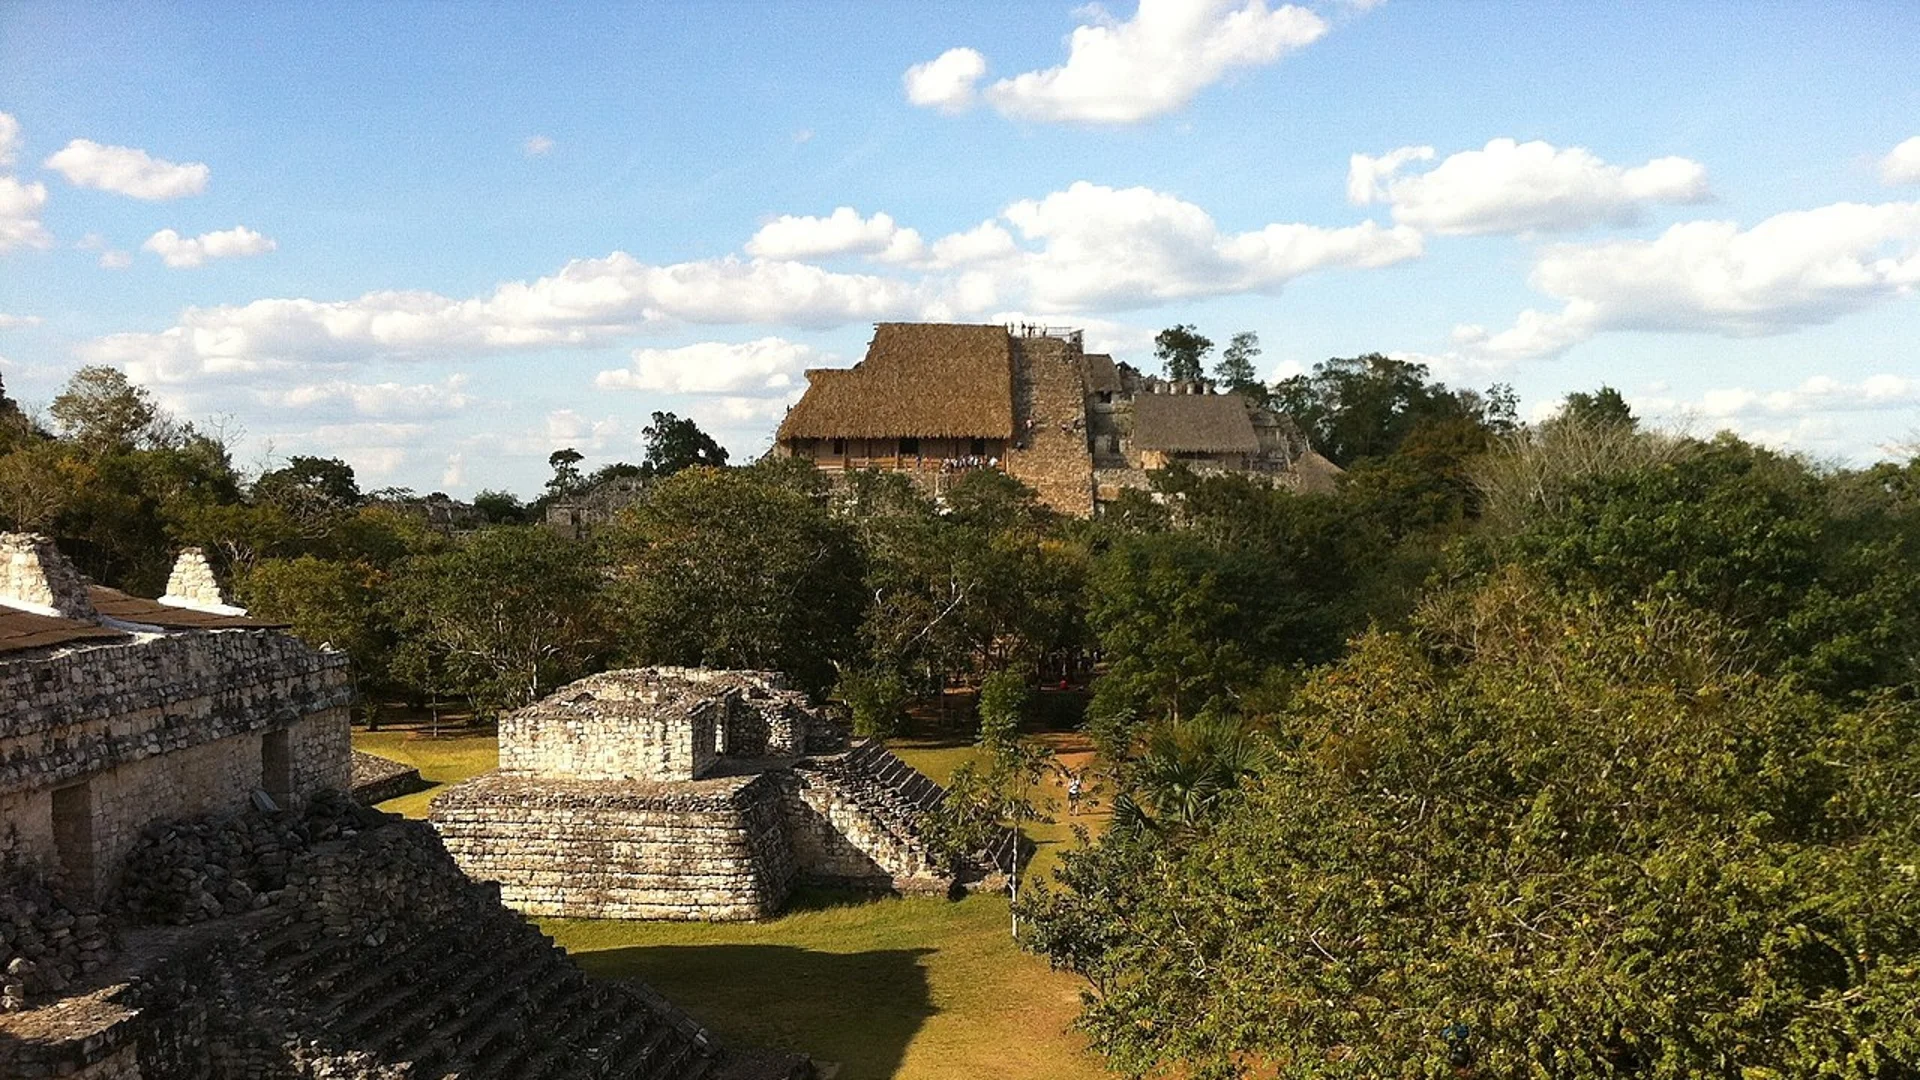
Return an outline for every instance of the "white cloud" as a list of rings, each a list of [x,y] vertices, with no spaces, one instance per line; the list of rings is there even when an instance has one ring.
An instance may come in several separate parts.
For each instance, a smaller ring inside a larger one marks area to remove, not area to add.
[[[457,451],[448,455],[445,467],[442,472],[440,483],[444,488],[458,488],[466,486],[466,456],[464,452]]]
[[[10,176],[0,176],[0,252],[22,247],[45,248],[51,245],[52,237],[39,220],[39,215],[47,200],[47,189],[39,182],[24,184]]]
[[[1632,169],[1611,165],[1582,147],[1557,148],[1543,141],[1520,142],[1498,137],[1481,149],[1453,154],[1422,174],[1401,175],[1405,165],[1434,158],[1433,147],[1404,147],[1377,157],[1357,153],[1349,160],[1348,199],[1358,205],[1379,202],[1390,204],[1395,221],[1427,232],[1457,235],[1574,230],[1600,224],[1627,225],[1642,219],[1645,203],[1697,203],[1711,198],[1704,166],[1682,157],[1657,158]]]
[[[0,312],[0,330],[6,330],[36,326],[43,321],[39,316],[31,315],[17,315]]]
[[[0,112],[0,167],[10,167],[14,163],[20,143],[19,137],[20,125],[15,117],[5,112]]]
[[[834,273],[804,263],[727,257],[659,267],[618,252],[603,259],[575,260],[550,277],[501,285],[488,296],[459,300],[424,291],[376,291],[352,300],[262,299],[247,304],[186,309],[176,326],[160,332],[109,335],[81,346],[81,355],[92,362],[137,364],[155,380],[176,381],[207,373],[258,370],[277,364],[354,362],[383,358],[414,358],[591,343],[674,322],[729,324],[782,324],[812,327],[916,316],[927,303],[924,287],[885,277]]]
[[[1920,183],[1920,134],[1905,140],[1896,146],[1880,163],[1881,180],[1890,185],[1915,184]]]
[[[572,409],[560,409],[548,413],[544,421],[544,438],[540,442],[550,449],[566,446],[585,452],[599,452],[611,447],[624,447],[635,445],[635,434],[620,417],[609,417],[593,420]]]
[[[205,233],[193,238],[184,238],[173,229],[162,229],[151,236],[141,245],[143,250],[159,255],[169,268],[198,268],[211,259],[252,256],[277,250],[277,241],[242,225],[231,229]]]
[[[208,166],[202,163],[179,164],[152,157],[141,149],[100,144],[86,139],[75,139],[44,161],[44,166],[61,173],[74,185],[113,192],[148,201],[166,201],[200,193],[205,190],[210,174]]]
[[[269,386],[255,391],[256,400],[271,407],[324,414],[342,412],[369,418],[429,418],[464,410],[472,404],[465,375],[456,374],[439,383],[407,384],[388,382],[370,384],[336,380],[285,387]]]
[[[631,351],[632,367],[599,372],[594,381],[598,389],[655,391],[667,393],[728,394],[783,392],[800,384],[803,370],[824,365],[819,354],[809,347],[777,337],[768,337],[744,343],[703,342],[670,349],[642,348]]]
[[[555,145],[554,139],[542,134],[533,134],[524,139],[521,145],[523,155],[529,158],[544,156],[550,153]]]
[[[1455,343],[1494,359],[1519,359],[1554,355],[1603,331],[1630,330],[1711,333],[1734,337],[1769,335],[1831,322],[1845,314],[1912,293],[1920,278],[1920,201],[1872,205],[1845,203],[1775,215],[1742,232],[1734,222],[1698,221],[1673,225],[1657,239],[1553,247],[1540,258],[1530,279],[1536,288],[1565,302],[1560,312],[1523,311],[1511,328],[1493,335],[1475,325],[1456,328]]]
[[[777,259],[803,259],[849,254],[866,254],[890,261],[908,261],[920,256],[925,245],[914,229],[899,227],[891,216],[882,212],[863,219],[853,207],[841,206],[826,217],[784,215],[762,226],[745,245],[746,252],[753,256]]]
[[[750,244],[759,251],[863,250],[894,267],[891,273],[842,273],[793,259],[729,256],[668,265],[647,264],[623,252],[572,262],[543,279],[504,283],[485,295],[462,299],[424,291],[381,291],[346,300],[278,298],[185,310],[171,328],[99,337],[78,350],[87,361],[124,364],[156,383],[180,383],[209,375],[351,366],[379,360],[444,358],[516,350],[593,345],[688,324],[784,326],[815,329],[892,319],[974,319],[994,310],[1024,308],[1056,321],[1186,299],[1242,293],[1273,294],[1296,277],[1321,269],[1381,267],[1419,256],[1422,238],[1414,229],[1367,222],[1339,228],[1281,222],[1238,233],[1222,231],[1201,207],[1147,188],[1117,189],[1081,182],[1042,198],[1012,203],[996,218],[928,245],[883,214],[865,218],[850,209],[824,218],[784,218],[763,228]],[[662,353],[645,372],[636,367],[630,378],[679,382]]]
[[[1787,389],[1764,389],[1741,386],[1710,388],[1692,397],[1676,397],[1657,384],[1647,393],[1627,395],[1634,412],[1653,420],[1690,429],[1730,429],[1753,441],[1784,449],[1861,462],[1884,456],[1907,428],[1901,421],[1920,405],[1920,379],[1881,372],[1853,381],[1823,375],[1811,377]]]
[[[130,252],[110,249],[102,252],[99,257],[98,264],[101,268],[112,269],[127,269],[132,265],[133,257]]]
[[[976,85],[986,72],[986,62],[982,54],[972,48],[954,48],[943,53],[934,60],[912,66],[902,76],[908,100],[915,105],[932,108],[950,114],[962,112],[971,107],[976,97]]]
[[[1417,231],[1403,226],[1389,229],[1370,221],[1335,229],[1302,224],[1272,224],[1246,233],[1222,233],[1207,212],[1174,196],[1144,188],[1114,189],[1081,181],[1039,200],[1025,200],[1008,207],[1003,216],[1029,240],[1042,242],[1042,250],[1026,255],[1021,271],[1031,304],[1040,311],[1115,310],[1192,297],[1247,292],[1273,292],[1294,278],[1318,269],[1379,267],[1419,256],[1423,247]]]
[[[1158,117],[1182,107],[1201,90],[1227,77],[1234,69],[1267,65],[1318,40],[1330,29],[1324,19],[1302,6],[1284,5],[1270,9],[1266,0],[1141,0],[1132,20],[1117,21],[1095,6],[1080,11],[1091,20],[1072,31],[1064,64],[998,81],[983,91],[986,101],[1005,116],[1033,121],[1126,124]],[[908,97],[911,102],[955,113],[970,106],[986,66],[983,56],[970,49],[956,49],[907,72]]]

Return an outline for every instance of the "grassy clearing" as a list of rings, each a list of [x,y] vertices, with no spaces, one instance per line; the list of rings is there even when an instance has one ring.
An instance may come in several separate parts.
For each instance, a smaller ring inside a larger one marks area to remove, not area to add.
[[[357,729],[352,734],[353,748],[414,766],[433,787],[378,804],[380,809],[409,818],[426,818],[429,803],[442,787],[495,769],[498,763],[497,735],[490,727],[479,731],[441,723],[439,731],[453,734],[436,734],[426,722],[408,721],[385,726],[375,733]]]
[[[756,924],[649,923],[558,919],[541,925],[597,977],[639,976],[725,1037],[795,1050],[841,1066],[837,1080],[954,1080],[983,1077],[1036,1080],[1101,1077],[1102,1069],[1068,1027],[1077,1010],[1078,980],[1050,971],[1042,960],[1020,952],[1010,938],[1006,901],[999,896],[977,896],[954,902],[933,898],[878,899],[819,892],[801,894],[782,917]]]
[[[801,1051],[841,1066],[837,1080],[954,1080],[989,1077],[1023,1080],[1089,1080],[1106,1075],[1069,1026],[1078,1009],[1079,980],[1049,970],[1043,960],[1021,952],[1011,939],[1006,898],[877,898],[809,890],[796,896],[781,917],[759,923],[657,923],[604,920],[548,920],[540,924],[597,977],[641,977],[725,1038]],[[380,804],[384,810],[422,818],[437,788],[497,767],[497,744],[492,732],[430,737],[423,728],[405,724],[375,733],[354,732],[355,747],[414,765],[436,788]],[[1028,876],[1047,873],[1078,822],[1096,830],[1105,819],[1092,780],[1090,747],[1075,733],[1035,732],[1055,749],[1064,767],[1085,774],[1095,805],[1068,819],[1063,774],[1048,776],[1034,793],[1056,820],[1027,827],[1038,848]],[[891,740],[901,758],[940,782],[976,753],[968,733],[958,731]]]

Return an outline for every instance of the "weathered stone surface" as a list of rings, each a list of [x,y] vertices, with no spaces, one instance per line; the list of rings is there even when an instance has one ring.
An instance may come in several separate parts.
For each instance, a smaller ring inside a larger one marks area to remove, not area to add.
[[[355,749],[351,756],[351,792],[354,798],[362,804],[371,806],[387,800],[426,789],[430,785],[422,778],[418,769],[410,765]]]
[[[157,827],[183,835],[247,836],[276,830],[313,838],[306,846],[279,847],[233,866],[236,878],[257,874],[268,856],[287,856],[284,887],[271,907],[178,929],[137,928],[127,932],[127,952],[115,966],[61,1001],[0,1018],[0,1076],[83,1076],[149,1080],[251,1077],[263,1080],[424,1080],[428,1078],[595,1080],[730,1078],[737,1080],[799,1080],[813,1073],[803,1057],[735,1053],[641,983],[592,983],[546,937],[498,904],[497,891],[461,876],[430,828],[365,810],[338,796],[321,799],[301,819],[305,828],[287,831],[288,815],[253,812],[218,821],[169,822]]]
[[[945,796],[942,789],[873,742],[846,747],[836,726],[773,673],[658,668],[610,672],[576,682],[501,723],[501,771],[455,786],[432,801],[431,818],[453,856],[473,878],[499,883],[505,903],[526,913],[581,917],[729,920],[761,918],[777,910],[800,879],[898,892],[944,892],[955,884],[953,870],[940,864],[921,835],[920,821]]]

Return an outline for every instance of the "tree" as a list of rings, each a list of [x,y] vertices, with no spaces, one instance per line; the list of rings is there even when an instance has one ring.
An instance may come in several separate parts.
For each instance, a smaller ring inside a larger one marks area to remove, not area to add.
[[[162,416],[146,389],[133,385],[119,369],[103,365],[90,365],[77,370],[48,407],[58,433],[90,454],[132,450],[148,442]]]
[[[1604,385],[1592,393],[1574,392],[1566,395],[1561,413],[1557,419],[1564,422],[1595,426],[1618,426],[1633,430],[1637,425],[1637,420],[1619,391],[1610,386]]]
[[[603,577],[588,545],[577,544],[538,526],[493,526],[476,531],[447,552],[408,558],[394,575],[388,594],[388,613],[401,635],[403,668],[421,679],[428,673],[447,680],[442,687],[463,693],[479,711],[497,711],[530,703],[561,684],[590,672],[611,644],[601,593]]]
[[[639,662],[780,670],[811,691],[823,692],[833,684],[837,667],[859,665],[856,644],[863,602],[860,555],[847,525],[832,516],[823,497],[786,486],[784,466],[754,466],[744,469],[690,468],[657,483],[607,531],[615,566],[615,592],[628,655]]]
[[[1161,331],[1155,337],[1156,356],[1164,363],[1167,379],[1177,382],[1198,382],[1204,378],[1204,357],[1214,347],[1211,340],[1199,334],[1192,325],[1180,324]]]
[[[487,524],[517,524],[524,521],[527,513],[526,508],[519,498],[510,492],[492,489],[483,489],[474,496],[472,504],[479,518]]]
[[[1516,578],[1467,599],[1472,619],[1423,625],[1419,635],[1368,634],[1346,660],[1308,680],[1281,721],[1284,756],[1225,806],[1215,822],[1177,845],[1118,832],[1063,860],[1066,888],[1028,897],[1028,942],[1090,982],[1081,1024],[1117,1071],[1216,1077],[1534,1076],[1556,1078],[1908,1075],[1920,1066],[1920,1016],[1911,1007],[1911,972],[1920,961],[1920,902],[1914,895],[1911,793],[1920,783],[1920,712],[1891,698],[1847,710],[1743,669],[1729,629],[1671,602],[1618,607],[1561,600]]]
[[[990,673],[981,683],[976,700],[980,724],[980,743],[991,752],[997,752],[1019,739],[1019,730],[1031,703],[1031,691],[1023,674],[1009,668]]]
[[[1234,334],[1224,351],[1215,371],[1216,378],[1231,392],[1240,394],[1263,402],[1268,390],[1259,378],[1254,361],[1262,353],[1256,332],[1242,331]]]
[[[584,486],[578,464],[584,459],[584,455],[570,447],[556,450],[549,455],[548,463],[554,474],[546,483],[546,490],[549,496],[569,495]]]
[[[1429,381],[1426,366],[1373,353],[1354,358],[1333,358],[1315,366],[1311,373],[1285,379],[1274,388],[1276,407],[1294,418],[1319,452],[1345,468],[1364,457],[1389,455],[1422,422],[1464,418],[1480,419],[1486,405],[1477,394],[1455,393],[1442,384]]]
[[[367,689],[386,680],[387,662],[395,643],[393,628],[380,603],[384,575],[362,564],[318,559],[308,554],[292,559],[269,559],[253,565],[236,583],[236,593],[253,615],[290,622],[294,632],[315,645],[327,644],[346,652],[353,662],[351,669],[363,702],[370,700]]]
[[[673,413],[656,411],[652,414],[651,423],[642,431],[647,446],[642,468],[651,476],[666,477],[695,466],[722,467],[728,462],[728,452],[698,427],[691,418],[680,418]]]

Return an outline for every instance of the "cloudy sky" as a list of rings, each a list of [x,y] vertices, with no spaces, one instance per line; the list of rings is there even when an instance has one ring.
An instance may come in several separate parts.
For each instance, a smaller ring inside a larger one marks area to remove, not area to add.
[[[1536,415],[1570,390],[1613,384],[1644,414],[1706,433],[1723,427],[1834,461],[1868,462],[1920,436],[1920,22],[1904,4],[1497,4],[1124,0],[1109,5],[1021,3],[163,5],[10,4],[0,7],[0,371],[12,396],[43,405],[77,365],[117,364],[182,416],[223,426],[250,467],[298,452],[345,457],[369,486],[537,491],[551,449],[574,445],[595,462],[639,458],[640,429],[655,408],[694,416],[742,459],[760,453],[808,367],[851,365],[879,320],[1034,321],[1087,328],[1091,342],[1146,367],[1157,328],[1191,322],[1216,339],[1256,329],[1273,377],[1370,350],[1418,358],[1458,386],[1510,382]]]

